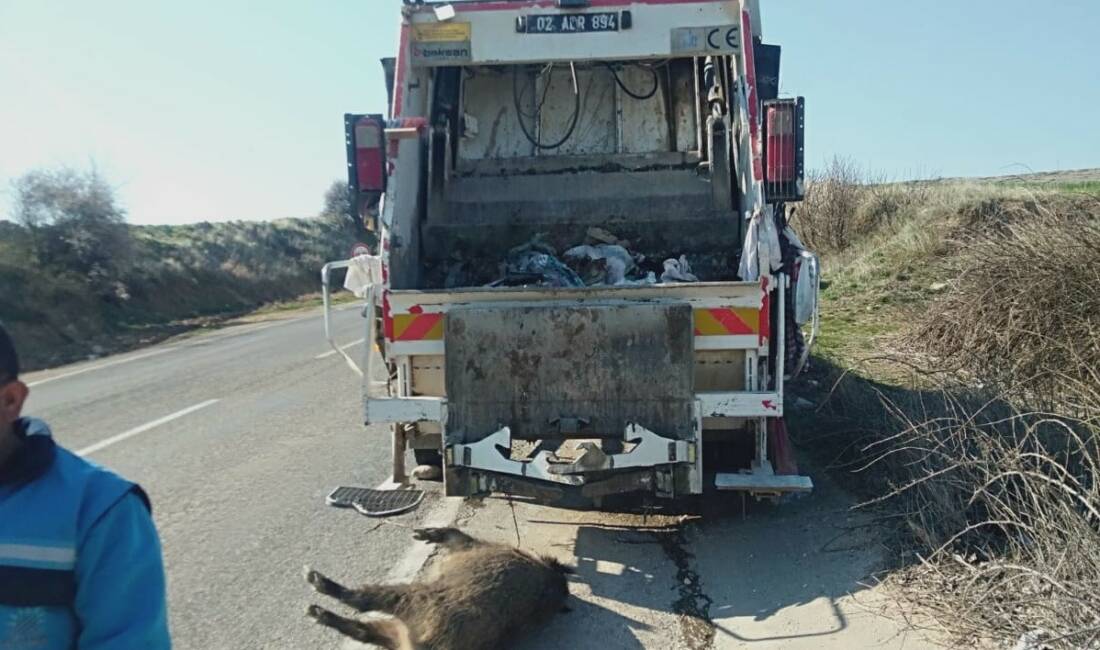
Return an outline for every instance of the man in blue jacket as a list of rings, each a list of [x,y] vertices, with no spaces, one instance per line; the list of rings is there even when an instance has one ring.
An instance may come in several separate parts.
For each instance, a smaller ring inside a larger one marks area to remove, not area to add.
[[[9,650],[111,650],[166,649],[170,647],[165,598],[165,581],[160,547],[145,493],[136,485],[56,445],[45,422],[20,416],[29,390],[19,379],[19,362],[9,334],[0,325],[0,649]]]

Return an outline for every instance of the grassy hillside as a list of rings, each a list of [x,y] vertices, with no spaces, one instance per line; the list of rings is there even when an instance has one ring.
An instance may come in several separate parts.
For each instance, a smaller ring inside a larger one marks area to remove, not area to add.
[[[28,368],[43,367],[82,358],[92,353],[122,349],[187,329],[211,318],[238,314],[271,302],[290,299],[319,290],[319,271],[324,262],[345,257],[354,239],[344,220],[320,217],[262,222],[203,223],[180,226],[129,226],[134,248],[125,274],[108,294],[88,292],[88,279],[57,270],[38,270],[31,262],[28,231],[10,222],[0,221],[0,316],[20,343]]]
[[[887,540],[898,562],[894,581],[962,642],[1013,643],[1030,632],[1053,647],[1094,647],[1100,632],[1100,437],[1100,197],[1088,187],[1021,179],[1011,182],[949,182],[867,185],[842,168],[820,178],[793,219],[824,257],[823,331],[812,376],[791,387],[818,405],[792,422],[804,450],[821,456],[882,512],[882,520],[897,523],[895,539]]]

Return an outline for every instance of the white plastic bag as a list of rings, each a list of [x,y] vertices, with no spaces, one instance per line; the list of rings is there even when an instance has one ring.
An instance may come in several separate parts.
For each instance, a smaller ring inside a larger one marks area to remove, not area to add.
[[[608,285],[621,285],[627,283],[626,274],[634,269],[635,263],[630,253],[623,246],[610,244],[601,244],[596,246],[588,245],[577,246],[566,251],[563,256],[568,259],[577,260],[604,261],[606,267],[604,283]]]
[[[373,285],[378,285],[382,283],[382,269],[380,256],[360,255],[350,260],[344,283],[344,288],[352,292],[359,298],[365,298],[369,287]]]
[[[817,305],[819,288],[820,270],[817,256],[807,251],[800,251],[800,264],[797,281],[794,290],[794,320],[799,325],[803,325],[812,318]]]
[[[668,259],[664,261],[664,271],[661,277],[661,283],[672,283],[681,282],[688,283],[699,282],[699,278],[693,274],[691,267],[686,257],[682,255],[679,259]]]

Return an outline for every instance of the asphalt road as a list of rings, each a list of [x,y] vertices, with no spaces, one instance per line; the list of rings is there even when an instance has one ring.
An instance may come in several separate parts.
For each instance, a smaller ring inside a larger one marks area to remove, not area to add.
[[[311,595],[300,577],[303,564],[314,563],[360,576],[364,581],[379,578],[404,555],[408,535],[387,527],[364,537],[365,519],[356,513],[326,507],[324,497],[337,484],[379,485],[388,477],[388,438],[382,430],[362,427],[359,381],[334,354],[318,360],[328,349],[317,312],[305,317],[243,326],[130,354],[28,375],[31,393],[26,412],[49,421],[59,443],[142,484],[152,499],[168,571],[171,627],[178,648],[321,648],[338,646],[332,636],[307,623],[303,613]],[[336,335],[344,344],[362,338],[362,320],[353,308],[335,314]]]
[[[883,562],[873,528],[863,515],[850,512],[851,499],[823,477],[815,476],[820,490],[809,498],[779,507],[752,504],[742,512],[739,499],[722,494],[704,501],[687,519],[670,515],[608,514],[564,510],[492,499],[464,501],[439,497],[437,483],[423,486],[430,492],[419,510],[381,525],[356,513],[325,506],[324,497],[337,485],[379,486],[389,479],[389,439],[385,429],[362,427],[359,381],[325,345],[318,311],[270,322],[240,326],[123,355],[27,375],[32,391],[27,413],[49,421],[60,443],[141,483],[152,499],[167,564],[171,626],[176,648],[209,650],[248,648],[352,648],[333,632],[310,624],[302,613],[309,602],[322,602],[301,579],[306,563],[348,583],[411,580],[431,558],[431,549],[410,539],[409,527],[456,524],[476,535],[557,556],[578,568],[572,587],[576,605],[516,648],[693,648],[921,648],[925,642],[902,628],[890,596],[865,584]],[[334,315],[336,338],[355,356],[362,353],[362,321],[357,310],[345,308]]]

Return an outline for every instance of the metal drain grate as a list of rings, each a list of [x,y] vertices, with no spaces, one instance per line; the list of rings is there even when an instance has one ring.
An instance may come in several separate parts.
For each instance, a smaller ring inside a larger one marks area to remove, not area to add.
[[[378,517],[400,514],[416,508],[421,502],[424,495],[423,491],[414,489],[406,490],[382,490],[367,488],[341,486],[335,489],[326,499],[328,504],[337,507],[350,507],[367,516]]]

